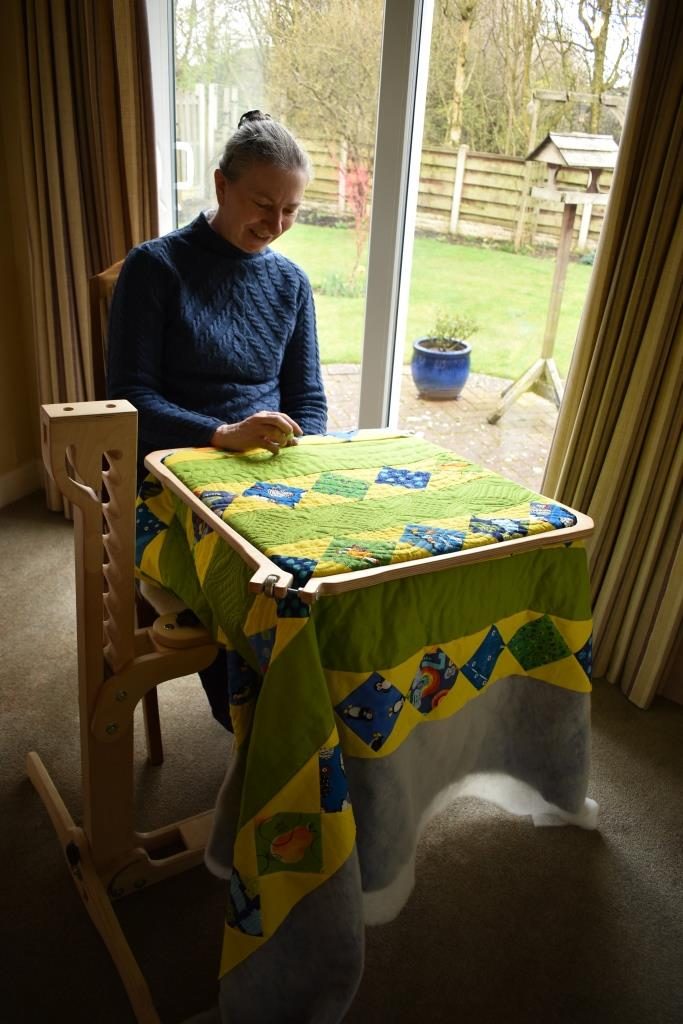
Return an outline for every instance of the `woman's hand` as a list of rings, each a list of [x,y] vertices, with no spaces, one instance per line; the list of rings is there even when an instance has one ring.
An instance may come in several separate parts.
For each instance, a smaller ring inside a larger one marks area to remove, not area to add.
[[[244,420],[234,424],[224,424],[218,427],[211,439],[211,446],[227,450],[243,452],[252,449],[263,448],[276,455],[282,448],[297,444],[296,437],[303,434],[301,427],[285,413],[261,411],[250,416]]]

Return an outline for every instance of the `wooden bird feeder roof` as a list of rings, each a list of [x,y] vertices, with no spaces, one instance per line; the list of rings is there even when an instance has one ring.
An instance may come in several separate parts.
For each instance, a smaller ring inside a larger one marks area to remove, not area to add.
[[[611,135],[580,133],[558,133],[552,132],[527,156],[527,160],[536,160],[557,167],[588,169],[611,169],[615,167],[618,148],[617,144]]]

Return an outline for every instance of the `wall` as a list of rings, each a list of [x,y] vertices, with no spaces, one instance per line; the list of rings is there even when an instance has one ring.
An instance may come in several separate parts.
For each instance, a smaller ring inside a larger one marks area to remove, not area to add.
[[[18,41],[16,4],[11,4],[3,20],[3,43],[0,55],[0,86],[4,100],[0,107],[0,224],[4,225],[0,235],[0,508],[41,487],[38,407],[34,365],[28,253],[28,240],[22,228],[25,199],[21,173],[19,142],[18,69],[17,65]]]

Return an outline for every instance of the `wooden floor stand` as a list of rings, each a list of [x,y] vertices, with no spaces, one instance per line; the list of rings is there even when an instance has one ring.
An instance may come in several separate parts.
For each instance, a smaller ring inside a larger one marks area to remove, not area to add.
[[[494,411],[486,418],[491,425],[498,422],[506,410],[524,393],[531,390],[535,391],[545,398],[550,398],[559,410],[563,395],[563,385],[554,358],[539,358],[523,375],[504,389],[501,393],[501,400]]]
[[[508,408],[526,391],[534,390],[543,397],[552,399],[559,410],[563,395],[563,385],[553,357],[553,353],[571,248],[573,227],[578,203],[583,197],[537,187],[532,190],[532,196],[564,202],[562,223],[545,326],[540,358],[515,381],[502,392],[502,399],[494,411],[487,419],[490,424],[496,424]],[[596,195],[591,200],[596,203],[601,197]]]
[[[134,831],[133,719],[136,705],[163,682],[197,672],[211,664],[218,650],[204,629],[191,629],[184,633],[181,647],[177,630],[172,648],[159,643],[163,632],[150,627],[136,629],[134,571],[137,416],[134,408],[124,401],[42,407],[42,443],[44,465],[74,509],[80,741],[83,794],[83,824],[75,824],[37,752],[27,754],[27,772],[48,811],[77,890],[117,969],[139,1024],[158,1024],[159,1019],[149,988],[127,942],[111,902],[201,863],[211,823],[210,811],[148,833]]]

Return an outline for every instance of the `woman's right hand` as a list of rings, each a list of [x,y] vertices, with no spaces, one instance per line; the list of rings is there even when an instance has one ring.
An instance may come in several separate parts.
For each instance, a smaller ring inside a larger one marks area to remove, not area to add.
[[[260,411],[235,424],[224,424],[217,428],[210,442],[213,447],[233,451],[247,451],[252,449],[263,448],[276,455],[282,448],[297,444],[296,437],[303,435],[301,427],[287,414],[279,412]]]

